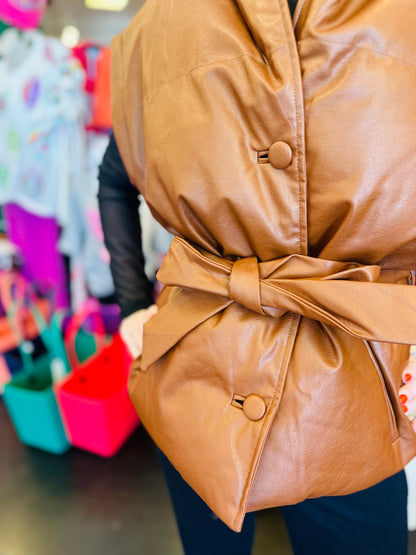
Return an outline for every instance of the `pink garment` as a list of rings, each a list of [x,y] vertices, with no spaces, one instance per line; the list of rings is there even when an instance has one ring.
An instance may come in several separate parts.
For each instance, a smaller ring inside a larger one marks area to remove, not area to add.
[[[45,10],[47,2],[47,0],[0,0],[0,19],[10,25],[23,29],[28,29],[37,28],[39,25]]]

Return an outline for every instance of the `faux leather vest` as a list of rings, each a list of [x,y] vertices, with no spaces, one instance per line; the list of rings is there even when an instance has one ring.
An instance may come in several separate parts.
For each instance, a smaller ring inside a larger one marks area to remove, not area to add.
[[[416,453],[416,438],[396,396],[411,343],[416,343],[416,288],[409,285],[410,271],[416,268],[416,93],[416,38],[413,0],[300,0],[292,21],[286,0],[215,0],[196,2],[148,0],[142,10],[113,44],[113,115],[115,135],[130,178],[144,196],[156,218],[176,236],[158,276],[165,285],[158,314],[145,325],[143,355],[133,363],[129,385],[131,397],[148,431],[189,483],[231,528],[239,531],[246,511],[296,502],[313,496],[346,494],[369,486],[400,470]]]

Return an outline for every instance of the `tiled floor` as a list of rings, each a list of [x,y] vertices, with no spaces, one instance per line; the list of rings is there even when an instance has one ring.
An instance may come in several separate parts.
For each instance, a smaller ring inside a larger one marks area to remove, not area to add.
[[[182,551],[166,488],[153,451],[153,445],[142,427],[138,429],[116,457],[106,460],[75,449],[62,456],[53,456],[24,446],[18,441],[3,404],[0,399],[0,555],[182,555]],[[279,510],[261,511],[258,516],[254,555],[292,555],[291,550]],[[416,532],[410,535],[412,543],[409,554],[416,555]]]

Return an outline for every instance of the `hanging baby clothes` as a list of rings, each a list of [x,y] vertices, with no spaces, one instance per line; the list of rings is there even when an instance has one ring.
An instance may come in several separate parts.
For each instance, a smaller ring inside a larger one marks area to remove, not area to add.
[[[92,108],[92,117],[91,126],[98,130],[110,129],[112,125],[111,112],[111,48],[101,48],[97,66],[97,76],[95,86]]]
[[[83,71],[78,63],[70,55],[70,51],[56,39],[46,37],[38,31],[28,31],[21,33],[12,28],[5,31],[0,37],[0,203],[14,202],[37,216],[55,217],[60,226],[65,226],[68,220],[68,208],[69,189],[79,176],[84,150],[84,136],[85,100],[82,88]]]
[[[83,41],[71,50],[74,56],[78,59],[85,71],[85,76],[84,89],[86,93],[88,101],[88,107],[87,130],[108,132],[111,127],[111,93],[110,88],[111,48],[105,48],[89,41]]]
[[[98,191],[98,167],[101,162],[108,143],[108,135],[90,132],[87,135],[87,146],[83,180],[79,180],[71,190],[70,197],[70,216],[68,225],[63,229],[59,243],[59,250],[71,258],[71,267],[75,267],[76,263],[80,263],[84,283],[88,294],[101,298],[111,296],[114,292],[114,287],[109,265],[110,260],[108,252],[104,244],[103,234],[99,212],[97,195]]]
[[[66,272],[64,261],[58,250],[59,229],[55,219],[38,216],[27,211],[19,205],[10,203],[3,206],[7,235],[13,245],[17,246],[22,256],[21,271],[22,275],[33,284],[39,293],[48,297],[55,308],[67,307],[69,303]]]
[[[100,54],[100,47],[95,43],[87,40],[83,40],[72,49],[72,54],[81,64],[85,72],[84,89],[87,94],[91,94],[94,92],[98,69],[98,61]]]
[[[39,25],[45,10],[47,4],[47,0],[1,0],[0,5],[0,19],[1,19],[10,25],[23,29],[30,29],[37,28]]]

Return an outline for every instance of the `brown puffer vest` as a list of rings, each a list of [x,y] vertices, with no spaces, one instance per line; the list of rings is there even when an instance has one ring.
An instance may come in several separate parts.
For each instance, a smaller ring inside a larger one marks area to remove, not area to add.
[[[131,180],[142,193],[156,218],[176,236],[158,276],[166,285],[158,314],[145,325],[143,354],[131,367],[130,395],[148,431],[193,488],[230,527],[239,531],[246,511],[298,502],[309,497],[349,493],[369,486],[400,470],[416,453],[416,436],[401,409],[397,393],[409,352],[407,344],[416,343],[416,288],[408,284],[410,273],[416,266],[416,39],[413,0],[300,0],[292,21],[286,0],[221,0],[201,2],[150,0],[113,45],[113,111],[115,136]]]

